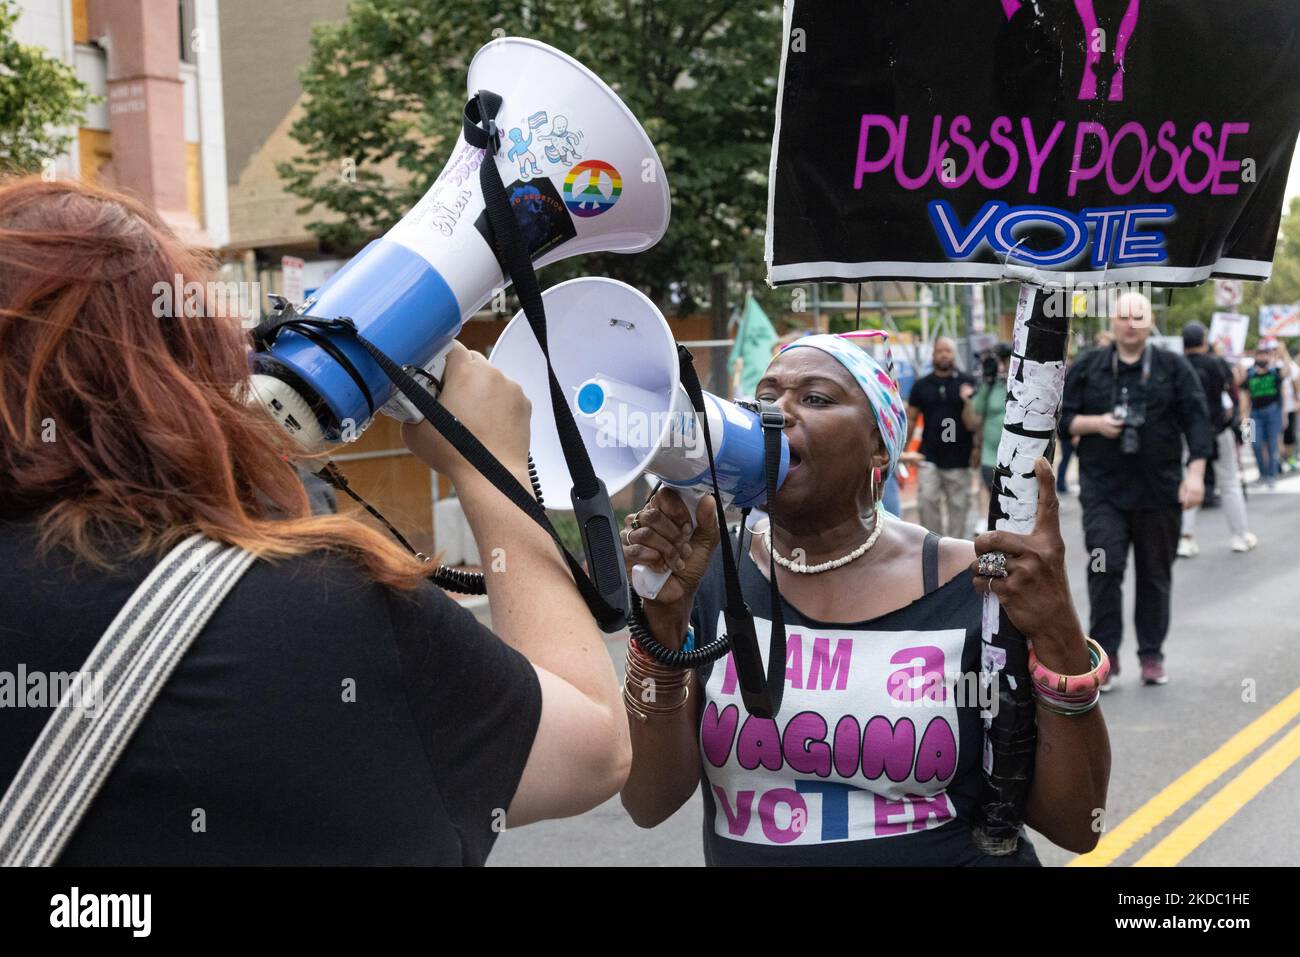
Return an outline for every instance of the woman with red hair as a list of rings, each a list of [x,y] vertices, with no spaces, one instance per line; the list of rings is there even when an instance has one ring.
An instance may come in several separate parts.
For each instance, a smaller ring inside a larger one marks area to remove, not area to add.
[[[605,647],[551,541],[533,523],[517,521],[509,504],[427,425],[403,430],[412,452],[454,482],[482,554],[503,555],[505,569],[485,575],[497,636],[424,579],[429,570],[350,516],[312,516],[286,437],[249,399],[248,334],[233,317],[173,309],[174,317],[157,317],[155,285],[207,280],[210,263],[181,245],[152,212],[126,197],[75,183],[26,178],[0,184],[0,699],[6,682],[28,707],[0,707],[0,792],[8,788],[57,702],[31,692],[48,676],[75,672],[162,555],[195,532],[257,556],[194,642],[146,714],[58,859],[64,864],[480,864],[503,826],[580,813],[618,792],[630,766],[628,731]],[[459,347],[449,358],[443,403],[526,485],[529,408],[522,391],[475,354]]]

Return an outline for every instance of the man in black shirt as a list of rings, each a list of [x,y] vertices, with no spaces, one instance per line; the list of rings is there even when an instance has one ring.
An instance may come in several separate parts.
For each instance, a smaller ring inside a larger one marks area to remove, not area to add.
[[[1236,439],[1231,426],[1234,418],[1229,394],[1233,381],[1233,371],[1224,359],[1208,351],[1206,343],[1206,328],[1202,323],[1194,321],[1187,324],[1182,331],[1185,356],[1200,379],[1203,387],[1213,441],[1213,448],[1209,460],[1213,465],[1213,475],[1224,514],[1228,522],[1232,538],[1231,546],[1234,552],[1246,552],[1256,547],[1257,539],[1248,529],[1245,499],[1238,474]],[[1200,553],[1195,538],[1195,526],[1198,509],[1189,507],[1182,514],[1182,536],[1178,548],[1179,557],[1191,558]]]
[[[1111,325],[1116,340],[1112,348],[1083,356],[1067,376],[1060,425],[1061,438],[1080,437],[1078,448],[1090,605],[1090,633],[1110,655],[1113,679],[1119,672],[1123,606],[1122,585],[1129,548],[1133,549],[1137,583],[1135,623],[1144,684],[1165,684],[1162,647],[1169,625],[1172,570],[1179,534],[1182,508],[1199,507],[1204,493],[1204,466],[1211,449],[1211,431],[1201,382],[1184,357],[1151,346],[1148,342],[1153,326],[1151,304],[1141,293],[1129,292],[1117,298]],[[1183,469],[1183,441],[1187,442],[1189,462]]]
[[[969,534],[968,519],[971,485],[971,456],[974,434],[963,425],[962,413],[965,400],[974,394],[975,380],[956,368],[956,345],[946,336],[935,341],[932,359],[933,371],[916,382],[910,391],[908,436],[914,431],[918,415],[925,419],[920,453],[924,460],[920,467],[918,502],[920,524],[932,531],[953,538],[966,538]]]

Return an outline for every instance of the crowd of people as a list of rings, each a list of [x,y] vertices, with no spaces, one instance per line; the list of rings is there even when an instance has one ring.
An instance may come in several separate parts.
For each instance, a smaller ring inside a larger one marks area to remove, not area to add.
[[[1203,327],[1185,330],[1186,357],[1152,346],[1152,304],[1138,293],[1119,298],[1107,340],[1077,357],[1066,379],[1059,436],[1078,458],[1090,612],[1085,630],[1072,603],[1053,472],[1046,457],[1034,462],[1039,505],[1032,533],[970,533],[976,466],[986,497],[1000,488],[996,467],[1011,351],[1003,345],[982,357],[979,379],[959,369],[955,342],[938,340],[931,369],[903,398],[892,372],[848,336],[812,334],[783,343],[757,384],[756,397],[780,411],[791,464],[766,520],[724,531],[707,497],[693,521],[681,498],[666,485],[627,519],[623,559],[670,573],[654,599],[645,600],[641,634],[676,652],[711,643],[732,613],[727,592],[738,579],[752,608],[754,632],[785,665],[784,706],[766,718],[742,700],[733,656],[687,669],[668,667],[631,639],[622,682],[570,574],[543,529],[518,517],[491,484],[426,422],[402,430],[411,452],[455,485],[480,552],[507,557],[484,572],[494,628],[488,628],[428,580],[429,567],[351,515],[315,514],[287,436],[249,397],[248,335],[234,316],[158,319],[150,308],[160,278],[205,278],[211,267],[135,200],[89,186],[30,178],[0,185],[0,618],[0,672],[74,673],[172,550],[200,537],[248,560],[229,601],[211,607],[57,858],[61,864],[482,864],[502,828],[580,813],[618,794],[635,823],[652,828],[700,793],[706,860],[718,864],[1038,864],[1028,838],[1000,856],[976,839],[985,740],[979,695],[948,694],[934,677],[980,673],[983,596],[992,593],[1031,646],[1038,746],[1023,821],[1050,841],[1081,854],[1095,848],[1110,775],[1108,732],[1097,701],[1120,670],[1123,574],[1131,551],[1137,577],[1137,648],[1144,682],[1163,684],[1172,570],[1181,535],[1192,535],[1210,460],[1238,551],[1255,546],[1239,499],[1238,436],[1254,443],[1264,483],[1277,481],[1298,372],[1285,349],[1267,340],[1241,375],[1207,352]],[[457,345],[448,356],[440,399],[522,485],[529,483],[529,404],[521,389],[479,355]],[[44,708],[0,708],[0,784],[20,796],[44,733]],[[920,525],[901,520],[889,484],[905,461],[918,465]],[[920,449],[907,453],[909,435],[923,419]],[[15,848],[0,829],[0,860]]]
[[[0,184],[0,563],[0,673],[72,673],[122,628],[135,633],[194,610],[207,591],[174,608],[156,593],[176,576],[217,574],[215,560],[167,571],[168,556],[198,540],[240,556],[245,571],[204,615],[152,700],[139,705],[139,727],[114,750],[112,770],[47,857],[62,864],[481,864],[503,828],[581,813],[618,794],[635,823],[650,828],[701,793],[707,860],[733,864],[1038,864],[1034,843],[1022,834],[1010,855],[977,840],[984,746],[981,694],[947,689],[948,676],[979,675],[982,594],[997,593],[1015,626],[1034,639],[1038,751],[1023,820],[1046,839],[1081,854],[1097,846],[1096,809],[1105,807],[1111,760],[1098,689],[1108,670],[1107,653],[1087,637],[1072,605],[1048,461],[1035,464],[1043,506],[1033,534],[963,535],[964,492],[942,474],[936,487],[957,503],[946,539],[886,510],[887,483],[901,460],[909,414],[892,375],[849,338],[816,334],[785,345],[758,382],[757,395],[781,412],[791,465],[765,525],[743,531],[734,547],[757,635],[775,642],[777,620],[790,623],[784,705],[766,718],[742,702],[732,655],[694,669],[667,668],[631,639],[622,680],[569,572],[543,529],[517,515],[493,485],[426,422],[402,428],[411,452],[454,484],[481,554],[502,556],[484,571],[492,629],[428,580],[429,567],[351,514],[314,514],[291,440],[250,396],[249,334],[232,315],[161,319],[150,308],[158,280],[208,278],[212,267],[136,200],[74,182],[27,179]],[[642,616],[645,630],[669,650],[707,644],[724,626],[724,532],[706,497],[693,524],[681,498],[664,486],[622,530],[625,561],[670,572]],[[522,390],[477,353],[458,346],[449,353],[439,399],[521,484],[529,483],[530,408]],[[32,768],[44,767],[47,707],[0,708],[0,781],[6,800],[30,801]],[[0,816],[0,862],[32,863],[45,811]],[[965,404],[981,394],[949,364],[930,386],[960,429]],[[763,603],[771,580],[781,606]]]
[[[1257,486],[1272,489],[1281,475],[1296,470],[1296,414],[1300,367],[1279,339],[1260,338],[1252,364],[1232,363],[1222,355],[1223,345],[1211,346],[1205,325],[1193,320],[1182,329],[1183,354],[1156,346],[1151,340],[1155,325],[1151,301],[1136,291],[1116,298],[1108,328],[1099,331],[1090,347],[1071,357],[1062,404],[1056,467],[1057,492],[1068,494],[1071,459],[1076,460],[1086,556],[1091,635],[1105,647],[1113,664],[1104,691],[1113,690],[1120,674],[1124,575],[1131,555],[1135,573],[1135,629],[1141,681],[1152,686],[1167,683],[1163,646],[1169,630],[1172,577],[1176,557],[1193,558],[1201,552],[1195,534],[1199,514],[1208,504],[1220,508],[1229,527],[1231,552],[1249,552],[1259,544],[1247,517],[1245,458],[1254,459]],[[942,337],[934,343],[932,371],[917,381],[909,396],[909,436],[921,420],[920,447],[902,458],[919,468],[915,515],[922,526],[949,537],[967,537],[982,530],[995,480],[995,469],[1003,418],[1010,347],[1005,342],[983,353],[978,379],[957,368],[955,343]],[[969,511],[971,490],[977,483],[981,491],[978,512]]]

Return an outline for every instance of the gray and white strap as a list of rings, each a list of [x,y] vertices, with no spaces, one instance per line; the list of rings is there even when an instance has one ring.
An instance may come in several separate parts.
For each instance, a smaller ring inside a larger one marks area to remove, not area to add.
[[[164,557],[118,613],[61,699],[0,802],[0,866],[47,866],[54,863],[162,687],[219,605],[256,558],[249,552],[196,534],[183,541]]]

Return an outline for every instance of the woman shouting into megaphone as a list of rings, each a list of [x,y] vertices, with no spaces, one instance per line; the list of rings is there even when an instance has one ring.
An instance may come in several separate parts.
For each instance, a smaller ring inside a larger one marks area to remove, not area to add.
[[[709,864],[888,865],[1037,864],[1037,855],[1027,838],[1010,857],[989,857],[974,846],[971,825],[979,798],[984,737],[980,713],[998,701],[980,681],[982,592],[992,589],[1017,627],[1032,640],[1039,675],[1059,676],[1061,692],[1038,687],[1038,748],[1026,822],[1053,842],[1082,854],[1096,845],[1110,767],[1107,731],[1096,702],[1105,653],[1095,661],[1069,598],[1052,472],[1046,460],[1038,460],[1039,512],[1033,534],[989,533],[972,542],[942,538],[888,514],[880,505],[881,490],[905,443],[906,411],[892,378],[862,349],[840,336],[816,335],[797,340],[774,357],[755,394],[784,413],[791,468],[774,502],[777,522],[740,535],[741,581],[765,657],[770,637],[769,552],[775,557],[787,636],[784,701],[775,719],[745,713],[731,655],[695,672],[674,672],[659,665],[632,643],[624,692],[635,759],[621,799],[636,823],[651,828],[671,815],[699,788],[704,798],[704,854]],[[644,614],[654,638],[670,648],[712,641],[723,624],[723,577],[712,505],[703,503],[697,527],[677,494],[663,487],[628,523],[626,559],[674,573]]]
[[[30,179],[0,184],[0,702],[18,685],[21,706],[0,709],[0,864],[481,864],[504,826],[583,812],[619,791],[631,762],[626,723],[605,646],[552,542],[426,425],[403,433],[413,452],[453,481],[482,554],[496,635],[425,579],[430,569],[351,516],[311,516],[288,437],[249,397],[248,332],[210,303],[182,314],[159,308],[158,286],[202,289],[209,265],[183,246],[152,212],[124,196],[73,183]],[[521,390],[479,356],[458,347],[448,357],[442,402],[526,485],[529,406]],[[85,722],[48,738],[68,696],[49,683],[101,659],[109,664],[71,689],[103,687],[111,708],[88,696]],[[86,801],[34,785],[48,767],[103,769],[102,787]],[[151,643],[130,675],[117,665],[143,634]],[[134,727],[116,723],[118,715],[140,715]]]

